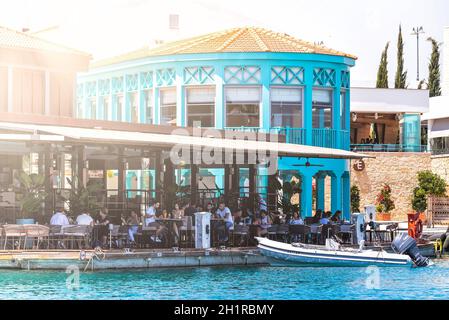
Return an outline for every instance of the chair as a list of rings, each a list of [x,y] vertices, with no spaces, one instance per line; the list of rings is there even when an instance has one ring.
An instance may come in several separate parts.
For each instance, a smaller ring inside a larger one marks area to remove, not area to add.
[[[289,231],[289,225],[287,224],[280,224],[282,225],[278,225],[276,233],[276,237],[277,239],[281,238],[283,242],[287,242],[288,241]]]
[[[306,217],[304,220],[304,224],[309,226],[313,224],[315,219],[314,217]]]
[[[195,227],[193,225],[193,221],[192,216],[184,216],[182,219],[182,225],[179,229],[179,233],[180,239],[179,238],[180,245],[183,241],[185,243],[187,248],[189,244],[193,246],[194,238]]]
[[[307,242],[308,238],[308,236],[311,232],[311,227],[306,225],[289,225],[289,228],[290,242],[303,242],[303,243]]]
[[[49,245],[52,247],[56,249],[58,248],[58,244],[62,237],[62,231],[61,233],[62,227],[63,226],[57,225],[50,225],[49,230]],[[55,243],[56,241],[56,245]]]
[[[149,241],[152,236],[156,236],[158,229],[157,227],[143,226],[142,225],[141,231],[140,242],[139,240],[140,244],[141,247],[145,248],[150,245],[150,241]]]
[[[46,226],[40,225],[24,225],[25,233],[26,233],[25,240],[25,244],[24,249],[27,249],[28,240],[32,240],[31,246],[34,250],[34,248],[38,249],[40,248],[40,244],[42,240],[47,240],[47,248],[49,248],[50,228]]]
[[[231,231],[232,233],[232,245],[235,246],[235,237],[237,236],[240,240],[239,247],[244,241],[246,242],[246,246],[248,246],[249,238],[249,227],[246,225],[235,225],[234,228],[235,229]]]
[[[355,225],[351,224],[345,224],[347,225],[342,225],[340,226],[340,230],[338,233],[339,236],[340,234],[344,242],[344,237],[348,238],[350,244],[351,243],[352,245],[353,241],[353,234],[355,230]]]
[[[4,225],[3,227],[4,243],[3,250],[6,250],[7,244],[9,238],[12,242],[11,243],[11,247],[14,251],[16,246],[16,241],[18,241],[18,250],[20,250],[22,241],[23,241],[25,245],[25,241],[26,234],[25,229],[23,225]]]
[[[274,225],[270,226],[267,230],[268,234],[268,238],[274,240],[276,240],[277,236],[277,232],[279,227],[279,225]]]
[[[312,243],[318,244],[321,243],[323,225],[322,225],[315,224],[310,226],[310,233],[309,235],[311,239]]]
[[[69,225],[65,226],[62,226],[61,230],[62,236],[62,240],[65,245],[65,241],[70,241],[71,247],[73,250],[74,246],[74,241],[77,240],[78,242],[78,247],[81,247],[82,242],[84,241],[85,248],[86,247],[88,247],[90,242],[91,227],[86,225]]]

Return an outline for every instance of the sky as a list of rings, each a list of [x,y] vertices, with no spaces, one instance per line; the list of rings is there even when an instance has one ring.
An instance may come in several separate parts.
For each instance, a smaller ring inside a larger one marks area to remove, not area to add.
[[[408,81],[411,88],[416,87],[417,55],[416,36],[410,35],[414,26],[422,26],[425,32],[420,39],[420,78],[427,78],[427,65],[431,50],[430,43],[426,40],[430,35],[441,42],[443,38],[443,28],[449,25],[449,1],[441,0],[275,0],[123,0],[0,0],[0,25],[17,29],[28,28],[33,32],[53,27],[58,27],[39,34],[75,48],[91,53],[95,60],[134,50],[150,43],[155,39],[173,39],[193,36],[239,26],[257,26],[288,34],[312,42],[323,42],[328,47],[357,55],[358,60],[351,74],[353,86],[374,86],[381,53],[386,43],[390,41],[389,62],[389,77],[393,86],[396,66],[396,43],[399,24],[402,25],[405,44],[405,66],[408,71]],[[180,29],[176,32],[168,32],[168,14],[180,14]]]

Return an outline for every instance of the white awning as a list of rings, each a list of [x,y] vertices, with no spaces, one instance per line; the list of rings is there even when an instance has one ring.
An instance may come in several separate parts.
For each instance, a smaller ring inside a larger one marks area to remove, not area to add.
[[[78,142],[100,143],[111,144],[119,144],[131,146],[156,146],[160,147],[183,146],[203,147],[226,150],[234,150],[237,152],[262,152],[266,151],[275,152],[280,156],[285,156],[309,158],[355,159],[368,158],[373,158],[375,157],[348,151],[342,150],[276,142],[245,140],[237,140],[221,138],[202,137],[189,135],[186,129],[184,135],[180,128],[174,129],[175,133],[170,135],[164,134],[111,130],[98,128],[93,129],[74,127],[25,124],[20,123],[0,122],[0,129],[17,131],[32,132],[35,134],[42,132],[66,137],[65,141],[74,140]]]

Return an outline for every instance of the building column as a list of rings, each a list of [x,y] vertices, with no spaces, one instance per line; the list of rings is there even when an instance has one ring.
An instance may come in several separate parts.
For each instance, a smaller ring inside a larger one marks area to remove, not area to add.
[[[190,178],[190,198],[193,203],[197,204],[198,198],[198,178],[197,180],[199,168],[197,164],[192,163],[190,167],[191,171]]]
[[[177,126],[183,127],[186,126],[185,101],[185,94],[183,84],[183,68],[177,65],[176,70],[176,91],[177,101],[176,112]]]
[[[256,212],[257,209],[258,211],[258,206],[256,203],[256,191],[257,191],[256,187],[257,183],[257,179],[256,174],[257,176],[257,170],[255,165],[250,163],[249,168],[249,198],[250,208],[252,212]]]
[[[338,149],[343,149],[344,145],[341,142],[341,117],[340,113],[341,109],[340,103],[341,85],[341,69],[335,69],[336,74],[335,79],[336,79],[335,86],[333,93],[333,113],[332,118],[333,120],[332,127],[335,131],[336,136],[335,137],[335,145],[331,147]]]
[[[350,190],[350,174],[349,172],[345,172],[342,177],[342,187],[343,191],[342,198],[343,218],[346,220],[350,220],[351,216],[351,207],[350,203],[351,199]]]
[[[338,171],[334,172],[332,172],[331,177],[331,209],[332,213],[334,213],[338,210],[342,211],[342,173]]]
[[[216,89],[215,112],[215,128],[219,129],[223,129],[225,124],[225,108],[224,85],[224,66],[220,65],[215,68],[215,85]]]
[[[322,173],[318,173],[316,176],[316,210],[325,210],[325,182],[326,174]]]
[[[300,203],[301,209],[301,215],[303,218],[312,216],[313,190],[312,186],[313,180],[313,174],[312,174],[308,172],[304,172],[306,173],[301,173],[301,199]]]
[[[125,199],[124,194],[125,196],[126,184],[126,169],[127,171],[126,164],[126,160],[123,155],[123,148],[119,148],[118,165],[118,202],[124,202]]]
[[[304,90],[304,101],[303,106],[304,110],[303,113],[304,117],[303,122],[303,126],[305,130],[305,145],[312,145],[312,103],[313,81],[313,65],[307,65],[304,70],[304,79],[305,83]]]
[[[262,64],[262,100],[261,119],[260,123],[261,127],[267,131],[265,132],[270,132],[271,122],[271,111],[270,94],[271,72],[271,68],[269,64]]]

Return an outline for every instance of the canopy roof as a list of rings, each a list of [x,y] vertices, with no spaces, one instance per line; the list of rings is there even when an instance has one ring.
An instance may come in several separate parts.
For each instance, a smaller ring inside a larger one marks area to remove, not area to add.
[[[103,129],[99,128],[85,128],[62,126],[28,124],[8,122],[0,122],[0,130],[4,130],[18,132],[25,132],[25,135],[17,135],[17,138],[10,134],[3,138],[0,134],[0,139],[5,140],[18,140],[22,141],[25,139],[44,141],[62,141],[84,143],[120,144],[128,146],[147,146],[169,148],[174,146],[205,147],[213,149],[232,150],[239,152],[277,152],[278,156],[314,158],[349,159],[355,159],[368,158],[373,157],[358,153],[342,150],[276,142],[245,140],[237,140],[222,138],[191,136],[186,129],[185,134],[176,129],[177,134],[170,135],[157,133],[149,133]]]

